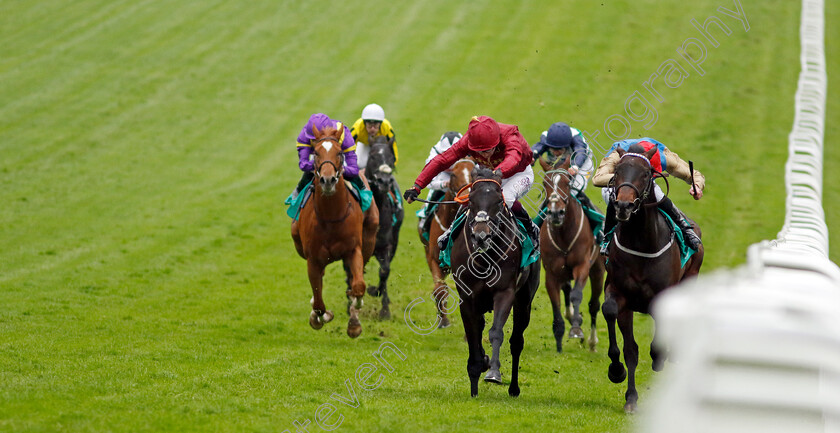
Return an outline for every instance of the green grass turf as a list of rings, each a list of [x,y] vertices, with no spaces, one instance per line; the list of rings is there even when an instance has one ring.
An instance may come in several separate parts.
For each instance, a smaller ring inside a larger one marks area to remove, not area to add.
[[[717,15],[733,30],[729,37],[717,32],[720,47],[709,47],[702,77],[693,71],[678,88],[657,87],[665,101],[653,103],[660,118],[649,131],[633,121],[633,136],[650,135],[663,141],[705,173],[709,185],[703,201],[691,202],[682,184],[673,188],[674,201],[702,225],[707,252],[704,272],[741,265],[749,244],[774,237],[783,223],[783,171],[799,57],[797,1],[743,1],[751,30],[715,10],[728,2],[590,1],[366,2],[60,1],[0,3],[0,228],[0,431],[294,431],[293,421],[309,419],[314,432],[316,409],[332,401],[344,417],[338,431],[514,431],[549,429],[577,432],[626,432],[636,423],[622,412],[624,386],[606,380],[606,330],[594,355],[568,341],[565,355],[555,354],[547,295],[539,290],[522,360],[522,397],[510,399],[504,387],[481,384],[479,398],[469,398],[461,324],[424,336],[413,333],[400,318],[410,300],[428,295],[431,285],[414,227],[416,204],[409,207],[391,279],[393,321],[374,320],[379,300],[367,299],[360,339],[346,338],[340,265],[328,267],[326,301],[337,319],[317,333],[307,326],[310,292],[304,261],[295,254],[282,201],[300,177],[293,142],[310,113],[322,112],[351,123],[367,102],[380,102],[397,130],[401,157],[397,180],[410,186],[431,146],[446,129],[464,130],[471,115],[486,114],[518,126],[531,143],[552,122],[562,120],[586,131],[601,129],[607,116],[623,112],[625,100],[667,59],[680,60],[675,50],[689,37],[701,37],[689,22]],[[386,340],[405,353],[376,390],[366,391],[355,386],[354,371]],[[653,379],[646,354],[652,321],[638,315],[640,401],[643,407]],[[360,405],[354,409],[329,398],[334,392],[346,396],[345,379],[351,379]],[[827,148],[826,182],[836,181],[836,150]],[[837,71],[837,35],[828,38],[830,66]],[[838,218],[834,199],[825,206],[830,223]],[[501,370],[509,378],[509,356],[505,342]],[[431,308],[416,308],[420,319],[431,319]],[[837,125],[830,124],[826,139],[837,141]],[[837,6],[828,5],[830,19],[837,21]],[[369,264],[367,277],[375,279],[375,264]],[[826,187],[827,202],[837,190]]]

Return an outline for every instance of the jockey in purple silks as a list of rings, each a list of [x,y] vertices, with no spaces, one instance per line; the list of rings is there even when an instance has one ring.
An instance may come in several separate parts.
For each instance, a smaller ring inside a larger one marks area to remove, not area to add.
[[[322,130],[327,127],[332,127],[342,131],[341,146],[344,157],[344,177],[360,190],[366,190],[365,185],[359,175],[359,168],[357,164],[357,156],[355,152],[355,142],[348,127],[339,121],[331,119],[326,115],[321,113],[317,113],[310,116],[308,121],[301,131],[297,139],[297,147],[299,158],[299,168],[304,172],[298,184],[293,193],[293,198],[297,197],[303,187],[313,179],[315,168],[312,158],[314,138],[313,127]]]

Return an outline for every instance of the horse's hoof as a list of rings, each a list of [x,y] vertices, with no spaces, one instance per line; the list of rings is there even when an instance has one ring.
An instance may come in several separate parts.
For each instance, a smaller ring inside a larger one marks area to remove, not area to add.
[[[583,340],[585,338],[584,333],[580,327],[576,326],[575,326],[570,329],[569,336],[570,339],[579,339]]]
[[[491,370],[486,375],[484,379],[487,383],[488,382],[499,384],[502,384],[501,371]]]
[[[374,286],[372,285],[367,287],[367,293],[372,296],[377,297],[380,295],[379,291],[377,286]]]
[[[356,318],[351,318],[348,324],[347,333],[349,337],[353,338],[357,338],[362,332],[362,328],[360,322]]]
[[[334,316],[333,312],[330,310],[326,310],[326,311],[322,317],[323,323],[328,323],[333,320]]]
[[[389,309],[388,308],[384,308],[380,310],[379,315],[380,320],[390,320],[391,318],[391,314]]]
[[[441,319],[438,328],[443,329],[443,328],[447,328],[451,326],[451,322],[449,320],[447,316],[439,316]]]
[[[628,414],[635,414],[637,406],[636,403],[629,403],[629,402],[625,404],[624,409],[625,413]]]
[[[626,378],[626,371],[623,365],[619,362],[617,363],[611,363],[608,370],[608,377],[610,381],[617,384],[623,382]]]
[[[518,385],[511,384],[508,391],[510,396],[513,397],[518,397],[520,394],[520,389]]]
[[[310,315],[309,321],[310,325],[313,329],[318,330],[322,328],[325,322],[323,321],[322,320],[320,316],[314,311],[312,311]]]
[[[656,372],[662,371],[664,367],[664,360],[660,359],[659,359],[652,361],[652,370]]]

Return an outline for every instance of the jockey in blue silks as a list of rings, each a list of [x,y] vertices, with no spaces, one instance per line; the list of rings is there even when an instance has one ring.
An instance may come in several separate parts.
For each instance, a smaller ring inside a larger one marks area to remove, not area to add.
[[[601,187],[604,200],[607,205],[607,216],[604,229],[605,236],[601,246],[601,254],[606,254],[616,222],[615,212],[611,202],[612,190],[608,185],[614,174],[615,167],[620,158],[615,149],[619,147],[626,151],[633,153],[643,153],[653,148],[658,149],[650,160],[652,168],[660,172],[665,171],[690,185],[689,192],[695,200],[699,200],[703,195],[703,191],[705,187],[705,176],[695,169],[692,175],[689,164],[682,159],[663,144],[652,138],[646,137],[639,139],[631,139],[619,141],[613,144],[598,168],[592,180],[595,186]],[[679,227],[688,246],[696,251],[701,244],[701,240],[685,216],[661,190],[655,182],[653,186],[655,197],[659,203],[658,207],[666,213]]]
[[[532,146],[535,161],[541,157],[551,166],[565,163],[565,159],[572,158],[568,172],[571,177],[570,186],[571,191],[585,208],[598,213],[588,196],[584,193],[590,176],[594,170],[591,152],[581,132],[563,122],[556,122],[551,125],[548,130],[542,133],[538,142]],[[543,222],[547,203],[543,203],[540,211],[534,219],[536,225],[541,226]],[[601,225],[601,221],[592,219],[588,211],[587,216],[593,229]]]

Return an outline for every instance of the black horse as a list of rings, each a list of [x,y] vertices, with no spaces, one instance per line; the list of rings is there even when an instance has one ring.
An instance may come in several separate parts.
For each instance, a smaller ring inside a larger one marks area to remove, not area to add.
[[[520,269],[522,249],[515,217],[505,205],[502,193],[500,176],[485,168],[475,168],[472,176],[474,180],[470,191],[468,208],[462,228],[452,235],[451,262],[453,274],[461,301],[460,312],[469,348],[467,368],[473,398],[478,394],[479,374],[490,369],[484,380],[501,383],[499,352],[504,335],[503,328],[512,308],[514,320],[512,334],[509,341],[512,358],[512,375],[508,395],[518,396],[520,392],[518,381],[519,358],[524,345],[523,334],[530,321],[531,304],[540,282],[540,260]],[[493,310],[493,324],[489,333],[492,350],[492,359],[486,356],[482,343],[482,335],[485,324],[484,313]]]
[[[697,275],[702,264],[704,252],[702,245],[682,268],[678,242],[675,241],[675,233],[658,209],[653,189],[653,179],[658,173],[651,167],[650,159],[656,151],[656,147],[645,153],[628,153],[619,147],[616,151],[622,156],[615,168],[613,197],[612,201],[618,222],[613,240],[608,251],[606,293],[602,311],[607,323],[609,335],[609,356],[611,361],[608,372],[609,379],[614,383],[620,383],[627,377],[627,385],[625,411],[631,413],[636,410],[638,395],[635,385],[635,371],[638,364],[638,346],[635,341],[633,331],[633,312],[649,314],[652,300],[662,291],[686,279]],[[650,349],[653,371],[661,371],[667,354],[655,343],[656,335]],[[615,329],[616,319],[623,336],[624,342],[623,351],[627,369],[621,364]],[[696,233],[701,234],[698,226],[693,223]]]
[[[398,242],[400,229],[404,218],[404,211],[401,200],[402,200],[398,185],[393,174],[395,159],[393,144],[394,140],[379,136],[371,140],[368,159],[365,171],[379,212],[380,224],[376,239],[374,254],[380,265],[378,286],[370,285],[367,289],[369,295],[382,297],[382,307],[379,314],[381,319],[390,319],[389,305],[390,301],[387,290],[387,282],[390,272],[391,262],[395,254]]]

